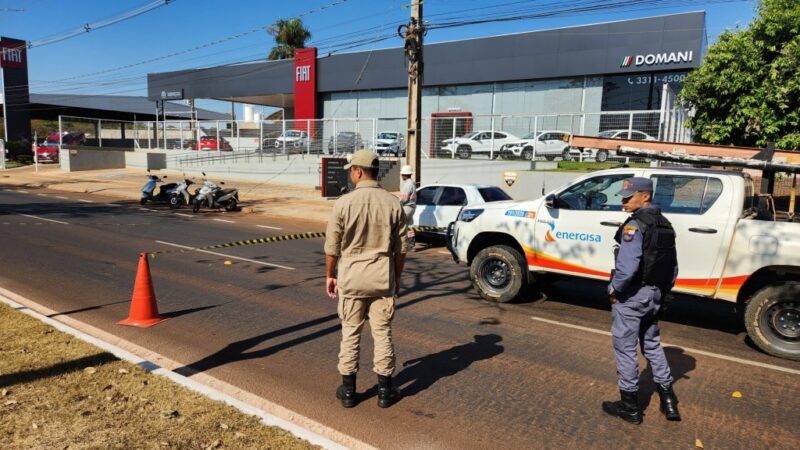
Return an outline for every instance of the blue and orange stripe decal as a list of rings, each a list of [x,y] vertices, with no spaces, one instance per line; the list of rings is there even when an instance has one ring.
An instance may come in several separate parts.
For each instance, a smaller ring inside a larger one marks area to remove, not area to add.
[[[721,280],[717,278],[677,278],[675,286],[675,290],[709,296],[716,294],[728,297],[735,297],[749,276],[745,275],[726,277]],[[526,247],[524,249],[528,265],[572,274],[604,279],[610,278],[610,272],[594,269],[562,260],[542,252]]]

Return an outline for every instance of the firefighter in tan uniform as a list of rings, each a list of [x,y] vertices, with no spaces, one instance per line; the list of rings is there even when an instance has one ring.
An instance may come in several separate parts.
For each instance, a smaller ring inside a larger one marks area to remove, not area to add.
[[[339,355],[338,369],[342,377],[342,384],[335,394],[345,408],[356,406],[355,386],[358,368],[361,331],[368,317],[374,342],[373,370],[378,376],[378,407],[387,408],[400,399],[399,389],[392,387],[392,378],[395,368],[395,355],[392,340],[391,322],[394,314],[395,300],[399,287],[407,249],[407,231],[406,218],[398,198],[381,188],[376,181],[378,169],[378,156],[370,150],[360,150],[354,154],[350,162],[345,167],[356,189],[336,200],[327,228],[325,245],[326,261],[326,290],[329,297],[338,300],[338,314],[342,322],[342,338]]]

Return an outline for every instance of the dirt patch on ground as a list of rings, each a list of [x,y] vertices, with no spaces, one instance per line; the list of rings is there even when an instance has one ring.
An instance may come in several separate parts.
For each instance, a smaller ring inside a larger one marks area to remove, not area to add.
[[[52,449],[117,448],[182,449],[257,448],[306,449],[314,447],[281,429],[263,425],[259,418],[243,414],[234,408],[185,389],[160,376],[149,374],[139,367],[118,359],[112,355],[14,310],[0,303],[0,449]]]

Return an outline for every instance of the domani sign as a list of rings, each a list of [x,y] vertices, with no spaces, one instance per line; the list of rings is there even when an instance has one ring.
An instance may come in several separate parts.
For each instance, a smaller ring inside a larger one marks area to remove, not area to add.
[[[679,63],[690,63],[693,59],[693,51],[685,51],[681,52],[672,52],[666,53],[630,55],[623,57],[620,63],[620,67],[629,67],[633,65],[638,67],[643,66],[649,66],[670,64]]]

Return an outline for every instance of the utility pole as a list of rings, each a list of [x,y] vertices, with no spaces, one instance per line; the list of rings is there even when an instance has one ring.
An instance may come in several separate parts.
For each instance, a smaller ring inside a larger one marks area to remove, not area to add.
[[[404,41],[405,56],[408,64],[409,79],[408,84],[408,103],[407,126],[408,134],[406,156],[407,163],[413,167],[415,180],[419,186],[421,179],[421,88],[423,73],[423,38],[425,31],[422,19],[423,15],[422,0],[412,0],[410,21],[407,25],[401,25],[398,32]],[[405,27],[405,34],[402,33]]]

